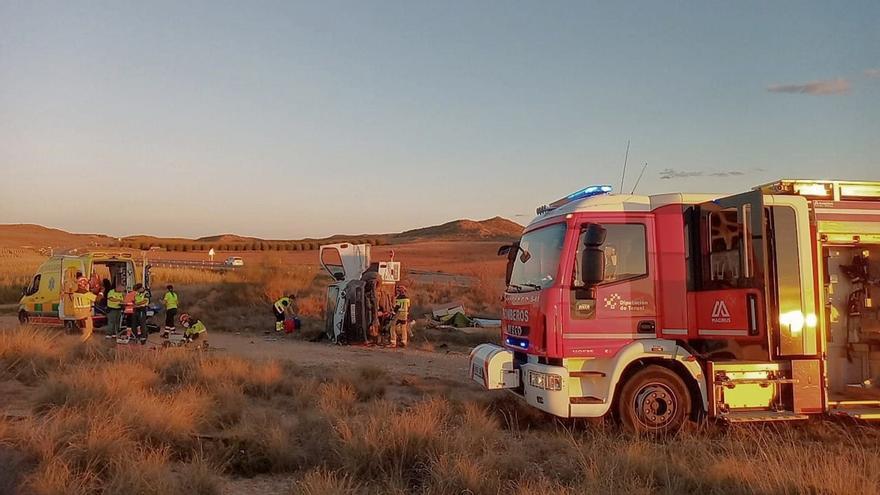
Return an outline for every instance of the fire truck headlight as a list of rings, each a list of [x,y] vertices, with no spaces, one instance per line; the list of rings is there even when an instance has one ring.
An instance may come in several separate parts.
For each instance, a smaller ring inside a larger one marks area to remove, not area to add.
[[[558,391],[562,389],[562,376],[555,374],[551,374],[533,371],[529,371],[529,384],[533,387],[551,391]]]

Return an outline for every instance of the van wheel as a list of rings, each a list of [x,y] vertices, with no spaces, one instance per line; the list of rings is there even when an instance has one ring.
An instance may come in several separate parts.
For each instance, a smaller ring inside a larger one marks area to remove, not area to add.
[[[27,325],[29,321],[29,317],[28,313],[24,310],[21,310],[18,315],[18,319],[20,324],[23,325]]]
[[[691,412],[691,398],[686,384],[675,372],[661,366],[650,365],[636,373],[623,385],[618,402],[618,413],[625,430],[639,433],[662,434],[673,433],[681,429]]]

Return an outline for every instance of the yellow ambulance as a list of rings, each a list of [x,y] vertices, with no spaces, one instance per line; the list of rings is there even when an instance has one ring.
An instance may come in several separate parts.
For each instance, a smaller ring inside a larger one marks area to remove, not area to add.
[[[101,285],[108,283],[113,287],[120,281],[129,292],[139,280],[149,289],[149,265],[144,261],[138,263],[131,253],[117,252],[90,252],[82,255],[66,255],[52,256],[41,265],[33,277],[29,285],[25,287],[19,305],[18,317],[21,324],[62,325],[72,330],[76,325],[72,304],[65,305],[62,295],[65,286],[75,285],[77,273]],[[95,327],[105,325],[106,317],[100,305],[95,309],[94,320]]]

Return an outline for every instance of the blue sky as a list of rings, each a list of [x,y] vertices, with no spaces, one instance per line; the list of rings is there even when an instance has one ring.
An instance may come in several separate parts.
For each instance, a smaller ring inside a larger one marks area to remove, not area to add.
[[[880,180],[880,2],[366,2],[45,2],[0,0],[0,223],[37,223],[77,231],[195,236],[226,232],[281,238],[403,230],[463,217],[477,219],[500,215],[526,223],[536,207],[590,183],[619,183],[626,141],[630,140],[628,191],[644,161],[650,163],[638,192],[701,191],[735,192],[783,176]]]

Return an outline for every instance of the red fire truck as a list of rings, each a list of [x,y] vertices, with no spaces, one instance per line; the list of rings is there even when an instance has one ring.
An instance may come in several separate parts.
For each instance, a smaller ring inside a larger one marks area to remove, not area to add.
[[[708,416],[734,422],[801,420],[815,414],[837,414],[865,420],[880,419],[880,322],[873,293],[880,293],[880,182],[781,180],[728,198],[702,194],[615,195],[608,186],[591,186],[541,208],[518,242],[500,249],[509,261],[502,319],[502,346],[483,344],[471,351],[469,376],[488,389],[509,389],[533,406],[558,417],[598,417],[614,414],[629,430],[663,432],[679,429],[687,420]]]

